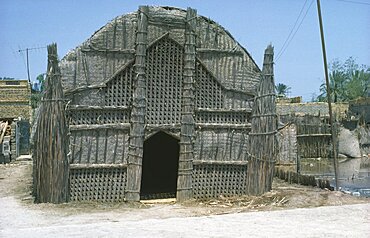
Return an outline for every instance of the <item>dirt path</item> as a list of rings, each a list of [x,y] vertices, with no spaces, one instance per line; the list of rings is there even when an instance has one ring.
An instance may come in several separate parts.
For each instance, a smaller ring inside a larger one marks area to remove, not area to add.
[[[33,204],[30,195],[30,179],[31,167],[29,162],[22,162],[11,165],[0,165],[0,237],[177,237],[314,237],[370,237],[370,200],[357,198],[340,193],[299,186],[293,186],[279,181],[274,183],[274,190],[262,197],[246,197],[234,199],[224,198],[200,202],[195,200],[185,204],[141,204],[125,204],[73,203],[57,205],[49,204]],[[342,205],[340,206],[326,206],[328,205]]]

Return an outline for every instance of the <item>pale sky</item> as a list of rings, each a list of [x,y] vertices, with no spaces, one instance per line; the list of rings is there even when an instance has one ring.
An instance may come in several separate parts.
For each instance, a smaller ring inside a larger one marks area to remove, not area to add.
[[[69,0],[60,1],[54,0],[0,0],[0,77],[13,77],[19,79],[27,79],[25,54],[17,51],[27,48],[42,48],[29,51],[29,57],[31,76],[31,81],[35,80],[37,75],[46,72],[47,53],[44,47],[55,41],[58,45],[59,58],[63,57],[66,53],[88,39],[92,34],[117,16],[136,11],[139,5],[154,5],[173,6],[183,8],[191,7],[197,9],[198,13],[215,21],[228,30],[233,36],[252,56],[258,65],[262,66],[263,52],[267,45],[271,43],[275,46],[275,83],[285,83],[291,87],[291,96],[302,96],[307,101],[311,99],[313,93],[318,93],[320,85],[324,79],[320,38],[317,14],[316,0],[222,0],[184,1],[176,0],[172,1],[160,0],[155,1],[113,0],[81,0],[77,1]],[[335,59],[345,61],[348,57],[353,56],[359,64],[370,65],[370,0],[321,0],[323,19],[328,61]],[[281,50],[290,32],[296,33],[280,58],[276,57]],[[301,18],[296,19],[302,10]],[[296,27],[292,28],[297,20]]]

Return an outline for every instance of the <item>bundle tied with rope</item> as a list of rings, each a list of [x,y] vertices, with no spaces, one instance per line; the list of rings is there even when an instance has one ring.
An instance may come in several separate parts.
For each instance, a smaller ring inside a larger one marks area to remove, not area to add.
[[[37,127],[34,139],[34,151],[33,155],[34,159],[33,170],[33,189],[35,198],[35,202],[42,203],[46,202],[57,203],[67,202],[69,199],[69,173],[68,150],[68,130],[65,109],[65,102],[61,81],[61,75],[58,63],[57,50],[57,46],[55,43],[48,46],[48,61],[45,91],[41,103],[39,113],[37,120]]]
[[[261,79],[258,89],[258,95],[256,96],[252,114],[251,129],[249,136],[249,152],[247,178],[247,193],[251,195],[259,195],[271,190],[274,171],[275,162],[277,154],[277,140],[276,136],[277,130],[277,121],[275,99],[276,98],[274,85],[273,66],[273,48],[270,44],[265,51],[263,67]]]

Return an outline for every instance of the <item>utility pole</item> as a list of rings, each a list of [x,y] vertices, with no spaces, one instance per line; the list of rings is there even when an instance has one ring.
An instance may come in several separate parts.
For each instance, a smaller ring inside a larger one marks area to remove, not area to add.
[[[30,69],[29,65],[30,67],[29,60],[29,52],[30,50],[43,49],[47,47],[33,47],[35,48],[31,48],[19,49],[18,52],[20,53],[25,51],[26,53],[26,62],[27,72],[27,76],[29,84],[31,83],[30,76]]]
[[[321,41],[322,47],[323,59],[325,75],[326,87],[327,95],[327,99],[329,110],[329,116],[332,139],[332,140],[334,160],[334,165],[335,185],[337,191],[339,187],[338,184],[338,175],[337,154],[337,150],[336,146],[337,146],[336,132],[334,129],[334,119],[332,114],[331,95],[328,72],[327,63],[325,44],[323,28],[322,17],[321,13],[320,0],[317,0],[317,6],[318,14],[320,29]]]
[[[26,48],[26,55],[27,69],[28,82],[31,83],[30,80],[29,63],[29,52],[28,54],[29,50],[30,49]]]

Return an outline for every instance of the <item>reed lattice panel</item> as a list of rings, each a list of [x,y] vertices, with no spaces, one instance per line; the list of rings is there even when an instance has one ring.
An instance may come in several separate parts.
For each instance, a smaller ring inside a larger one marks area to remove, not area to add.
[[[200,164],[198,165],[194,165],[193,174],[193,197],[198,199],[205,198],[213,198],[217,197],[221,195],[228,196],[241,195],[246,194],[246,175],[247,167],[246,165],[226,164]]]
[[[198,129],[194,142],[194,158],[197,160],[203,160],[208,161],[212,160],[228,162],[227,161],[247,161],[248,139],[248,135],[246,131],[228,129],[221,131],[206,130],[200,131]]]
[[[169,38],[165,37],[155,44],[151,46],[147,53],[146,77],[147,89],[147,111],[146,120],[148,124],[175,124],[181,122],[181,104],[182,88],[183,66],[183,49],[175,42]]]
[[[196,106],[198,108],[222,108],[224,102],[222,90],[221,86],[215,79],[199,61],[197,61],[195,70],[196,76],[195,80],[196,80],[195,88],[196,90],[195,94]]]
[[[201,123],[215,123],[240,124],[247,123],[247,120],[248,116],[246,112],[231,112],[233,111],[227,112],[215,112],[200,111],[196,112],[196,122]]]
[[[333,156],[332,153],[332,139],[330,135],[328,136],[320,136],[311,135],[313,136],[301,137],[297,137],[297,149],[299,157],[304,158],[329,158]]]
[[[93,200],[98,201],[111,202],[124,201],[124,196],[126,181],[126,168],[80,168],[76,169],[70,169],[70,195],[71,201],[88,201]]]
[[[129,112],[128,110],[116,109],[85,109],[83,110],[72,110],[68,113],[69,115],[70,121],[69,119],[70,125],[102,124],[121,123],[128,123],[130,117]]]
[[[312,134],[330,134],[331,132],[330,125],[328,124],[322,124],[316,123],[318,124],[297,124],[297,135]]]
[[[109,81],[104,89],[105,99],[105,106],[130,106],[132,101],[133,87],[133,80],[135,79],[134,64],[135,63],[131,63],[123,70],[110,81]]]

